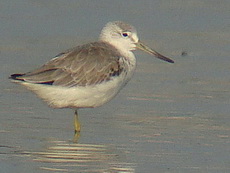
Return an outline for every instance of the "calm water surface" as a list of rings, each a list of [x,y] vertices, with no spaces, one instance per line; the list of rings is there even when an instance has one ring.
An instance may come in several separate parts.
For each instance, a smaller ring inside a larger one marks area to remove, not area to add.
[[[112,2],[102,1],[61,1],[57,0],[43,1],[24,0],[18,1],[0,1],[1,26],[0,31],[0,57],[1,61],[0,76],[1,80],[0,101],[0,173],[23,172],[132,172],[183,173],[185,172],[224,173],[230,172],[230,106],[230,68],[229,53],[230,47],[229,16],[230,2],[226,0],[221,1],[197,0],[185,2],[180,0],[170,1],[116,1]],[[136,52],[138,64],[135,76],[114,100],[100,108],[90,109],[83,109],[79,111],[82,130],[77,142],[73,143],[73,110],[67,109],[55,110],[50,108],[33,94],[22,87],[11,82],[6,78],[12,73],[25,72],[40,66],[54,56],[62,51],[82,43],[96,40],[103,25],[109,21],[122,20],[132,24],[136,27],[141,40],[161,53],[175,60],[176,64],[168,64],[141,52]]]

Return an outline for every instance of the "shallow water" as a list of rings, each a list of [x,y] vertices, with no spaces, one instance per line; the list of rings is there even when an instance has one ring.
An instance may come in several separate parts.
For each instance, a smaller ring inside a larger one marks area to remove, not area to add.
[[[230,142],[229,137],[230,125],[229,106],[230,102],[229,57],[230,34],[229,29],[229,8],[230,4],[228,0],[218,1],[203,0],[187,1],[178,0],[174,1],[118,1],[114,2],[100,1],[61,1],[57,0],[45,1],[1,1],[0,54],[1,59],[0,122],[0,167],[2,173],[15,172],[156,172],[160,173],[197,172],[230,172]],[[161,53],[175,60],[176,64],[169,64],[158,60],[144,53],[136,52],[138,64],[134,77],[115,99],[100,108],[90,109],[83,109],[79,111],[82,130],[77,143],[73,143],[73,110],[67,109],[54,110],[50,108],[33,94],[22,87],[12,83],[6,78],[12,73],[25,72],[38,67],[60,52],[79,44],[95,40],[106,21],[122,20],[132,24],[136,27],[141,40]]]

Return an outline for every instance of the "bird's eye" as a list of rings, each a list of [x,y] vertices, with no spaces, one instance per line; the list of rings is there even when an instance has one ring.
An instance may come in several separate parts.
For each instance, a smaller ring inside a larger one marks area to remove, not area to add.
[[[129,34],[127,32],[123,32],[122,35],[124,37],[128,37]]]

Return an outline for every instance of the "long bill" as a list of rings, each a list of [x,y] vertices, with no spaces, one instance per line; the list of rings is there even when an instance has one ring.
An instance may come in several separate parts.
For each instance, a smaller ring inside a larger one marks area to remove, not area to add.
[[[166,61],[170,63],[174,63],[175,62],[171,59],[164,56],[150,48],[142,43],[142,42],[139,41],[136,43],[136,47],[141,50],[155,56],[156,58]]]

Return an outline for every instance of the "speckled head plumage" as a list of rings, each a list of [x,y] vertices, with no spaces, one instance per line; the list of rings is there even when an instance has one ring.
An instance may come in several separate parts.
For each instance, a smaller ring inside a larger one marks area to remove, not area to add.
[[[104,28],[102,29],[99,40],[107,42],[124,52],[125,52],[137,49],[135,44],[138,42],[139,39],[137,35],[136,29],[131,25],[128,24],[121,21],[113,21],[115,22],[110,22],[106,24]]]

